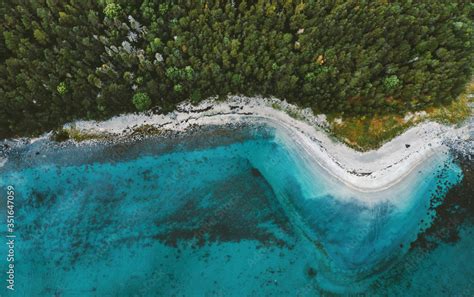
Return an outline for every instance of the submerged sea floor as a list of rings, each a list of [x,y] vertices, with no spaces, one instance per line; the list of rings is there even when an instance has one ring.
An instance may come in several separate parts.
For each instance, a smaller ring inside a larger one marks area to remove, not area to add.
[[[14,292],[8,290],[6,280],[0,290],[0,296],[346,296],[472,296],[474,292],[474,207],[469,199],[474,194],[472,161],[457,159],[455,153],[435,155],[392,188],[372,193],[364,193],[347,187],[324,170],[310,163],[270,127],[246,125],[238,127],[215,126],[191,132],[111,144],[103,143],[79,145],[50,143],[44,140],[10,149],[7,163],[0,169],[0,186],[5,197],[8,185],[14,187],[15,219]],[[8,244],[1,244],[0,253],[5,256],[0,264],[2,270],[8,272]],[[2,221],[7,221],[7,205],[2,198]],[[5,225],[2,229],[3,238],[10,234]]]

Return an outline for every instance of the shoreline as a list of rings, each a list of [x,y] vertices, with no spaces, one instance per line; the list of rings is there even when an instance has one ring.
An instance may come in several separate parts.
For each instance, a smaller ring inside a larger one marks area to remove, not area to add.
[[[252,122],[268,124],[285,133],[277,133],[281,138],[285,138],[285,143],[304,151],[310,162],[314,162],[328,173],[349,187],[360,192],[377,192],[385,190],[397,184],[428,159],[444,154],[449,150],[445,142],[469,139],[469,124],[458,128],[431,122],[424,122],[410,128],[400,135],[382,145],[379,149],[363,152],[357,151],[331,137],[327,132],[327,123],[324,115],[314,115],[310,109],[303,109],[274,98],[230,96],[226,101],[206,100],[195,106],[187,102],[178,105],[177,110],[166,115],[148,114],[127,114],[117,116],[105,121],[78,121],[64,125],[64,129],[74,129],[80,132],[102,135],[127,136],[132,127],[147,125],[173,131],[185,131],[193,126],[220,125],[242,122]],[[298,120],[289,115],[289,111],[298,117]],[[0,160],[0,167],[6,160]],[[35,142],[38,138],[29,140]]]

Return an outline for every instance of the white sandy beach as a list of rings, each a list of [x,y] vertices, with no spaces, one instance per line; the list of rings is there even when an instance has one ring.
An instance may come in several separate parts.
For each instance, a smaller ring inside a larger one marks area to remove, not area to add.
[[[275,127],[281,131],[287,130],[282,137],[287,137],[288,142],[296,145],[300,150],[305,151],[310,160],[316,162],[331,174],[351,188],[364,192],[371,192],[385,190],[395,184],[425,161],[444,152],[449,148],[444,143],[458,139],[469,139],[469,124],[458,128],[431,122],[426,122],[413,127],[376,150],[365,152],[359,152],[331,138],[324,130],[326,124],[324,116],[314,115],[309,109],[303,110],[277,99],[252,98],[232,96],[225,101],[206,100],[196,106],[186,103],[182,103],[175,112],[165,115],[129,114],[118,116],[104,122],[86,121],[79,121],[65,126],[92,133],[126,134],[131,132],[130,128],[147,124],[169,130],[183,131],[192,126],[197,125],[236,123],[243,121],[262,122]],[[297,120],[289,116],[284,110],[297,111],[302,120]],[[275,109],[272,105],[276,104],[282,108]]]

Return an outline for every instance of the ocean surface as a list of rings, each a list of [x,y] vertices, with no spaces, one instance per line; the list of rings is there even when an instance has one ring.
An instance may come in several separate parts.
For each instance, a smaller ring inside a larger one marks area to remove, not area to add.
[[[271,126],[244,125],[229,127],[215,126],[190,132],[111,143],[77,145],[40,140],[31,144],[4,146],[9,161],[0,169],[1,224],[0,267],[3,275],[0,296],[433,296],[474,296],[474,219],[472,162],[453,153],[436,155],[419,166],[394,187],[375,193],[364,193],[347,187],[323,169],[308,161],[305,155]],[[14,188],[14,227],[7,230],[8,187]],[[9,266],[14,263],[14,292],[8,289]],[[14,238],[14,262],[6,260],[11,249],[7,242]]]

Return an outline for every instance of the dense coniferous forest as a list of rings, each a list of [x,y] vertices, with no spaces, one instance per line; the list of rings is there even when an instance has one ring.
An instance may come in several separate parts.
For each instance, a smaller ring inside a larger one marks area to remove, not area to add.
[[[24,0],[20,1],[3,1],[0,5],[0,137],[6,137],[39,133],[75,119],[102,119],[119,113],[140,110],[171,111],[178,102],[187,99],[197,102],[210,96],[232,94],[275,96],[319,112],[339,112],[363,114],[402,112],[450,102],[458,96],[471,76],[473,57],[473,4],[467,0],[435,1],[431,0],[325,1],[314,0],[252,1],[235,1],[81,0]]]

